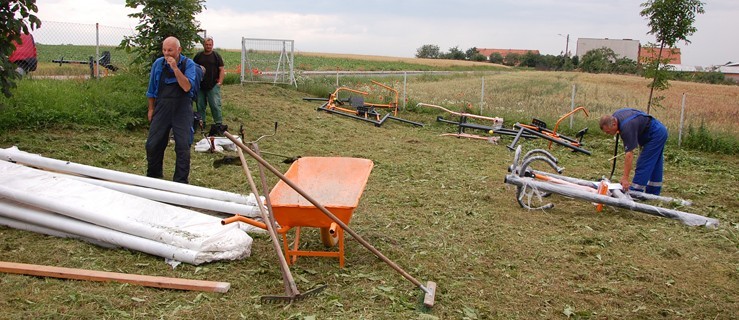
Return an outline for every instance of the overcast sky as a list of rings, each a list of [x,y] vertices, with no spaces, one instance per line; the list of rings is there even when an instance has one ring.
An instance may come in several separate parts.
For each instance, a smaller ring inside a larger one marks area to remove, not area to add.
[[[196,17],[208,34],[214,37],[216,47],[238,49],[242,37],[295,40],[295,50],[301,51],[413,57],[418,48],[426,44],[438,45],[443,52],[455,46],[464,51],[471,47],[539,50],[541,54],[559,55],[567,46],[566,35],[570,35],[569,50],[574,55],[578,38],[638,39],[643,46],[656,40],[648,33],[647,21],[639,15],[644,0],[466,0],[437,1],[403,0],[326,1],[322,0],[301,1],[297,0],[210,0],[205,2],[206,9]],[[707,66],[739,61],[739,42],[733,36],[739,28],[739,0],[707,0],[705,6],[706,13],[698,16],[694,25],[698,31],[689,38],[691,44],[679,43],[683,64]],[[135,10],[125,7],[125,0],[36,0],[41,20],[120,27],[135,28],[137,21],[127,17]]]

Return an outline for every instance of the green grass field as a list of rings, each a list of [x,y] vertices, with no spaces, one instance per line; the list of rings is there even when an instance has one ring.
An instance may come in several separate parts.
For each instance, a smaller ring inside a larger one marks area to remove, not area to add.
[[[569,176],[594,180],[610,173],[614,140],[597,130],[597,116],[621,106],[642,104],[644,79],[624,76],[534,72],[497,72],[461,76],[413,78],[408,87],[408,106],[398,116],[427,124],[421,128],[391,121],[379,126],[315,110],[322,103],[303,101],[304,92],[272,85],[226,85],[223,90],[225,122],[234,129],[243,123],[248,140],[272,132],[274,122],[280,123],[277,135],[259,142],[261,150],[288,156],[339,156],[371,159],[375,166],[349,226],[416,279],[437,282],[436,304],[431,310],[420,307],[421,291],[347,235],[345,269],[335,259],[302,257],[291,269],[301,291],[322,283],[329,286],[320,295],[289,305],[260,304],[260,296],[284,293],[279,267],[268,237],[256,234],[251,257],[242,260],[217,262],[196,266],[183,264],[173,269],[160,258],[129,250],[107,249],[82,242],[0,227],[0,260],[6,261],[117,272],[230,282],[232,288],[224,294],[166,290],[129,285],[0,274],[2,319],[153,318],[170,319],[535,319],[737,319],[739,281],[739,198],[734,190],[739,164],[731,146],[736,146],[737,133],[731,124],[736,111],[737,87],[676,83],[668,94],[668,102],[685,92],[708,107],[690,109],[695,129],[703,118],[710,124],[708,138],[724,137],[724,152],[710,153],[677,146],[673,129],[679,120],[674,106],[656,111],[672,131],[666,151],[664,195],[692,200],[694,206],[677,208],[721,220],[718,229],[684,226],[677,221],[610,207],[598,214],[591,203],[554,195],[544,199],[556,205],[549,211],[525,211],[515,201],[516,188],[503,182],[513,155],[505,146],[512,140],[503,136],[499,144],[439,136],[457,129],[435,121],[438,111],[414,107],[419,102],[442,104],[459,111],[469,102],[477,113],[480,76],[485,75],[487,92],[483,115],[505,117],[507,126],[539,116],[550,124],[569,109],[570,86],[575,82],[591,117],[577,114],[573,130],[562,124],[565,135],[589,126],[584,142],[594,155],[575,154],[555,145],[552,150]],[[124,74],[95,81],[23,80],[12,99],[0,99],[0,147],[18,146],[21,150],[69,161],[138,174],[145,174],[145,80]],[[248,182],[240,167],[213,165],[225,155],[192,152],[191,184],[248,194]],[[309,227],[301,236],[304,249],[322,249],[319,233]],[[165,178],[171,178],[174,153],[170,146],[165,159]],[[284,173],[289,166],[281,157],[266,155],[266,159]],[[524,150],[548,147],[543,139],[522,142]],[[367,81],[345,78],[341,83],[350,87],[368,86]],[[387,94],[382,90],[369,94],[372,99]],[[398,79],[382,81],[399,88]],[[278,180],[269,175],[268,184],[272,187]]]

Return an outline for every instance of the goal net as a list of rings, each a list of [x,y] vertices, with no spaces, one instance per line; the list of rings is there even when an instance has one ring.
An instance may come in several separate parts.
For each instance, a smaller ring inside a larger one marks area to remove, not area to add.
[[[241,65],[241,82],[252,82],[297,85],[294,73],[294,40],[242,38]]]

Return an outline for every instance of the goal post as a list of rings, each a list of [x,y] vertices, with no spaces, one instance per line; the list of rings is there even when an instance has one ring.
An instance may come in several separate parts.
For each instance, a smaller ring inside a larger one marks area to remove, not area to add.
[[[241,67],[241,82],[265,83],[297,85],[296,79],[294,73],[294,40],[246,38],[242,36]]]

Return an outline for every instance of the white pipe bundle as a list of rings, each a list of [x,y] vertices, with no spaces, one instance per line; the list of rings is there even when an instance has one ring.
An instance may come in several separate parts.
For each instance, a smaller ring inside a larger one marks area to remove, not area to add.
[[[246,224],[222,226],[219,218],[126,193],[84,182],[65,174],[34,169],[4,161],[0,161],[0,218],[0,224],[15,226],[48,234],[60,234],[115,246],[120,246],[183,262],[194,264],[225,259],[239,259],[249,255],[252,239],[238,227]],[[160,183],[165,181],[131,175],[109,170],[79,165],[29,154],[13,148],[0,150],[0,159],[14,161],[47,169],[92,176],[124,177],[124,183],[133,181],[165,188],[158,190],[107,182],[97,183],[118,185],[120,190],[128,189],[147,194],[152,198],[166,198],[168,202],[226,212],[249,215],[258,209],[247,204],[249,197],[216,190],[180,184]],[[177,193],[182,190],[200,195],[231,199],[239,202],[226,202]]]

